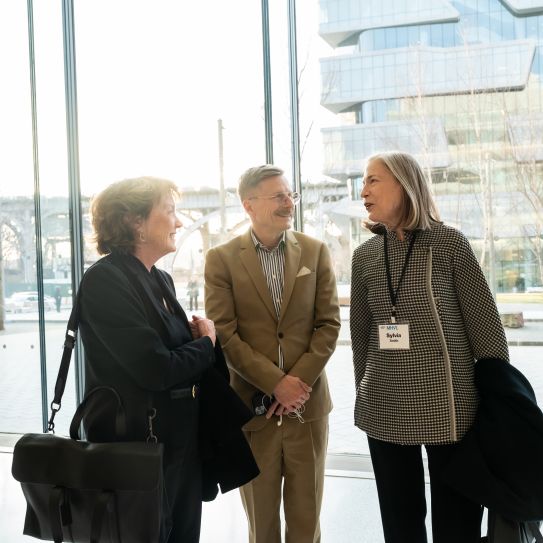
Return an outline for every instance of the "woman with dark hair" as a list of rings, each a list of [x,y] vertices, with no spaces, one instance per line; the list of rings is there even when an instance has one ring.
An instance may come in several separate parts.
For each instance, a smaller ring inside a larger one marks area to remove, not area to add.
[[[507,343],[494,300],[468,241],[461,232],[442,223],[421,167],[410,154],[394,151],[371,156],[367,161],[361,194],[369,216],[368,226],[376,235],[357,248],[353,254],[350,319],[356,390],[355,424],[367,434],[377,487],[386,543],[427,543],[425,523],[426,509],[424,475],[421,446],[426,447],[431,493],[433,542],[438,543],[477,543],[480,538],[480,507],[441,482],[441,473],[458,444],[474,421],[479,400],[473,379],[476,360],[487,358],[509,360]]]
[[[81,321],[80,329],[85,351],[85,384],[87,393],[97,387],[113,387],[121,397],[127,416],[126,440],[146,440],[149,431],[148,418],[153,413],[153,432],[164,446],[164,477],[166,490],[163,502],[162,543],[191,543],[199,540],[202,499],[205,493],[202,484],[202,458],[199,442],[201,415],[203,411],[201,381],[212,368],[227,371],[212,320],[195,316],[189,321],[176,299],[172,277],[154,266],[157,260],[176,249],[176,232],[183,225],[176,214],[174,196],[179,196],[174,182],[155,178],[145,177],[121,181],[110,185],[93,200],[91,210],[97,248],[105,256],[87,270],[80,286]],[[118,439],[115,428],[115,406],[105,398],[95,402],[85,424],[89,441],[109,441]],[[228,391],[235,406],[221,405],[242,439],[240,427],[252,415],[239,410],[236,393]],[[247,472],[229,478],[242,484],[254,477],[253,466],[249,462]],[[249,446],[243,441],[240,448]]]

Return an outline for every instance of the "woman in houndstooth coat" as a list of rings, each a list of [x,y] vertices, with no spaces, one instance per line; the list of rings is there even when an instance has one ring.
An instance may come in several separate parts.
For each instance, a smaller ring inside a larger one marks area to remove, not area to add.
[[[483,358],[509,359],[507,343],[496,306],[481,269],[465,236],[457,230],[442,224],[421,167],[412,156],[401,152],[386,152],[368,158],[361,195],[369,216],[369,227],[377,234],[355,250],[352,261],[351,308],[350,319],[356,390],[355,424],[367,434],[376,481],[386,543],[426,543],[426,510],[424,476],[421,446],[426,447],[430,477],[433,543],[474,543],[480,541],[480,508],[439,481],[441,472],[457,444],[473,423],[478,402],[473,376],[475,360]]]

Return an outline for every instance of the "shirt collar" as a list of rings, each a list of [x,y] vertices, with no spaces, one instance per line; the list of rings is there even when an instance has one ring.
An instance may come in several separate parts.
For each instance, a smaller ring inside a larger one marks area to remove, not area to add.
[[[284,246],[284,245],[286,241],[286,231],[283,232],[279,242],[276,247],[270,249],[261,243],[256,236],[252,228],[251,230],[251,237],[253,242],[256,249],[262,249],[270,252],[275,250],[280,247]]]

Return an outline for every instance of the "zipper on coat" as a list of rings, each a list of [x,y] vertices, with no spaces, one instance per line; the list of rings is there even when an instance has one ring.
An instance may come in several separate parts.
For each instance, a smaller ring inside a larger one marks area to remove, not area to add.
[[[450,358],[444,334],[432,289],[432,247],[427,248],[428,256],[426,270],[426,287],[429,303],[436,327],[442,348],[445,374],[447,390],[448,402],[450,413],[450,420],[451,424],[450,431],[450,436],[452,441],[457,441],[457,430],[455,405],[451,366]]]

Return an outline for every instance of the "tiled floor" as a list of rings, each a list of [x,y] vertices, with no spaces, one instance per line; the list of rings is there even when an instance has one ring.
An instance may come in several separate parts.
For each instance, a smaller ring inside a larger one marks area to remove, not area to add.
[[[322,543],[383,543],[376,492],[374,482],[367,474],[358,473],[356,477],[350,472],[331,469],[327,471],[322,517]],[[234,492],[219,496],[214,502],[204,505],[201,543],[243,543],[247,541],[246,521],[238,493]],[[25,502],[19,485],[11,476],[11,466],[12,456],[6,447],[5,452],[0,452],[0,543],[18,543],[36,541],[35,539],[21,535],[25,509]]]
[[[383,543],[383,539],[376,493],[373,479],[340,477],[328,475],[325,482],[325,493],[321,518],[322,539],[323,543]],[[222,542],[242,543],[247,541],[247,531],[245,518],[238,492],[233,492],[220,497],[214,502],[205,505],[202,523],[202,543]]]

